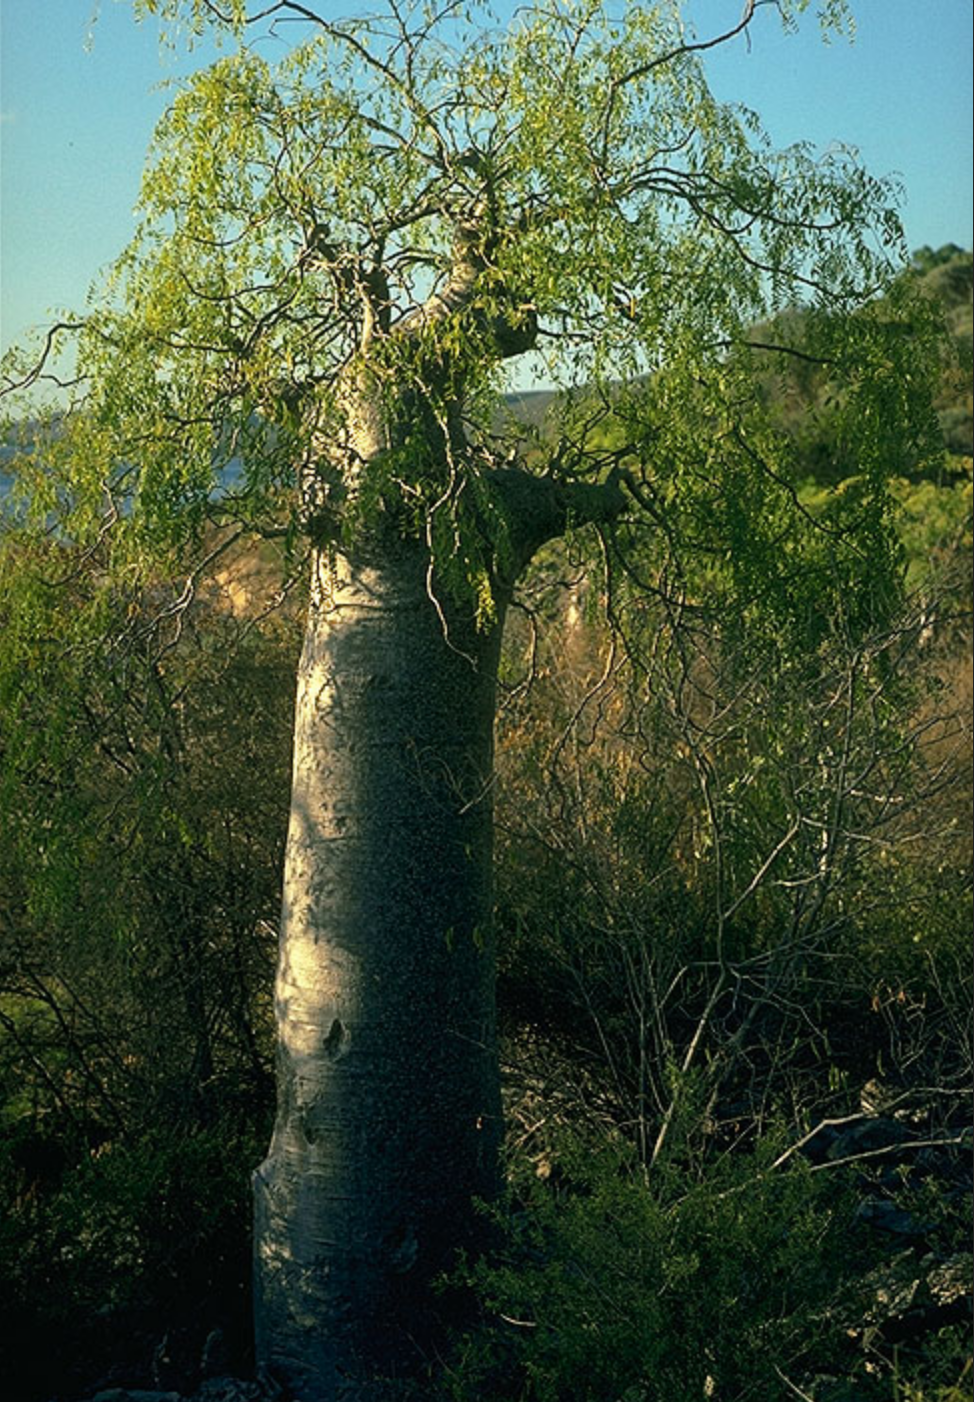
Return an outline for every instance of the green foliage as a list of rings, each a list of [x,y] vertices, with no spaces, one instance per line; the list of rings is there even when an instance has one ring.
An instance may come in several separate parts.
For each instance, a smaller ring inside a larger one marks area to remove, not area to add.
[[[517,1180],[507,1221],[508,1245],[499,1262],[473,1267],[469,1275],[484,1303],[487,1323],[459,1346],[447,1394],[457,1399],[480,1397],[487,1402],[605,1402],[665,1402],[674,1397],[779,1398],[785,1378],[833,1365],[841,1353],[840,1319],[854,1304],[856,1253],[863,1246],[854,1225],[854,1199],[801,1168],[772,1179],[761,1175],[781,1145],[769,1139],[748,1155],[726,1160],[701,1178],[675,1164],[647,1184],[622,1150],[570,1141],[559,1160],[569,1181],[558,1193],[536,1180]]]
[[[118,538],[114,568],[132,568],[148,549],[186,550],[214,519],[281,531],[328,531],[347,546],[380,524],[427,537],[443,575],[458,573],[484,616],[491,551],[504,546],[478,512],[477,477],[504,452],[486,433],[504,359],[533,346],[541,325],[544,369],[558,383],[603,388],[662,370],[649,393],[627,399],[625,426],[637,466],[679,533],[710,519],[716,489],[727,498],[724,538],[707,548],[738,555],[744,529],[754,549],[774,552],[778,517],[762,462],[793,483],[786,438],[755,413],[765,357],[749,348],[753,324],[802,304],[802,354],[826,358],[837,459],[863,486],[840,527],[882,569],[883,474],[927,472],[932,453],[926,379],[931,332],[905,283],[891,281],[902,252],[893,185],[865,174],[852,151],[772,150],[755,114],[714,100],[678,5],[522,7],[503,31],[484,7],[397,7],[393,16],[333,19],[306,9],[293,46],[273,65],[244,34],[244,7],[158,1],[136,9],[196,33],[206,23],[230,36],[232,50],[183,84],[158,128],[143,183],[140,230],[86,317],[63,328],[75,341],[77,379],[45,440],[19,473],[38,522],[56,510],[70,539]],[[17,353],[5,369],[14,418],[34,414],[43,368]],[[363,449],[355,401],[367,392],[382,431]],[[592,463],[567,451],[551,459],[564,476],[592,472]],[[474,454],[456,432],[458,412],[476,417]],[[233,493],[218,491],[222,472],[244,463]],[[824,9],[826,27],[844,26],[844,4]],[[807,7],[778,5],[786,27]]]
[[[556,651],[515,625],[506,679],[513,689],[501,723],[498,894],[514,1169],[518,1184],[510,1254],[476,1276],[485,1322],[459,1348],[450,1396],[640,1398],[701,1395],[708,1375],[718,1397],[781,1397],[789,1379],[812,1396],[886,1399],[956,1391],[969,1355],[962,1323],[895,1347],[871,1324],[854,1349],[843,1335],[890,1253],[884,1241],[839,1226],[851,1191],[888,1193],[928,1226],[925,1247],[941,1259],[966,1250],[969,1177],[957,1140],[969,1078],[970,647],[962,601],[969,596],[969,489],[898,481],[899,538],[884,536],[892,560],[903,550],[923,608],[904,609],[897,589],[856,609],[846,574],[829,572],[848,542],[819,528],[843,486],[800,495],[807,514],[776,546],[820,567],[796,573],[808,612],[788,614],[774,589],[750,617],[731,614],[744,575],[719,558],[708,570],[666,540],[658,593],[620,589],[612,571],[638,559],[632,547],[600,582],[627,643],[624,655],[598,625],[593,593],[561,548],[541,561],[523,596],[536,621],[561,609],[566,630]],[[956,1145],[932,1179],[910,1164],[850,1181],[795,1159],[762,1176],[770,1163],[825,1121],[858,1113],[860,1089],[878,1075],[907,1097],[937,1087],[918,1132]],[[810,1217],[807,1252],[788,1270],[788,1243],[800,1240],[793,1190]],[[725,1273],[750,1262],[759,1302],[748,1302]],[[775,545],[746,544],[740,543],[774,579]],[[718,538],[731,508],[714,492],[710,538]],[[728,1256],[713,1260],[694,1203]],[[772,643],[761,625],[772,612],[778,627]],[[667,1271],[687,1271],[681,1291]]]
[[[850,1346],[851,1326],[874,1306],[884,1249],[857,1221],[854,1180],[828,1178],[801,1164],[768,1171],[782,1143],[771,1135],[748,1151],[704,1164],[672,1164],[647,1183],[618,1146],[568,1133],[559,1158],[562,1175],[557,1191],[535,1178],[516,1177],[503,1221],[506,1244],[493,1261],[469,1266],[465,1275],[483,1303],[483,1323],[456,1342],[442,1394],[460,1402],[476,1397],[489,1402],[655,1402],[677,1397],[711,1397],[772,1402],[799,1385],[811,1396],[901,1401],[905,1397],[953,1398],[971,1366],[963,1325],[946,1326],[923,1349],[904,1347],[891,1359],[876,1338],[857,1359]],[[954,1212],[953,1236],[964,1231]]]
[[[906,276],[893,185],[867,176],[851,151],[772,150],[754,114],[714,100],[677,4],[528,6],[502,33],[481,6],[398,6],[386,17],[314,18],[276,64],[249,37],[242,0],[137,0],[136,11],[192,38],[213,23],[229,50],[178,90],[158,130],[142,186],[140,230],[85,316],[4,364],[7,431],[19,433],[13,504],[0,537],[0,799],[0,1112],[5,1132],[0,1262],[9,1317],[102,1360],[132,1323],[240,1289],[246,1174],[262,1144],[269,1094],[269,999],[297,625],[237,597],[236,528],[284,541],[273,571],[287,580],[302,539],[355,553],[403,534],[427,541],[435,585],[495,621],[494,579],[510,565],[510,526],[490,489],[490,472],[525,446],[495,415],[506,360],[539,342],[542,371],[569,389],[528,456],[534,470],[567,482],[622,471],[633,505],[593,566],[584,532],[546,553],[525,585],[505,666],[498,890],[504,1020],[511,1054],[512,1198],[505,1257],[468,1273],[487,1310],[483,1327],[460,1339],[445,1386],[452,1397],[639,1402],[696,1396],[780,1398],[789,1378],[843,1366],[835,1340],[874,1252],[851,1222],[849,1186],[784,1153],[877,1073],[919,1078],[945,1092],[938,1132],[950,1132],[963,1060],[969,894],[961,840],[970,795],[959,631],[940,627],[945,583],[970,555],[970,472],[943,453],[961,446],[970,393],[954,354],[969,336],[970,255],[922,251]],[[948,1398],[963,1368],[953,1335],[940,1350],[852,1377],[864,1397]],[[958,1227],[931,1187],[909,1182],[918,1214],[935,1212],[944,1251]],[[70,340],[77,379],[45,406],[37,397]],[[562,619],[566,579],[575,613],[562,656],[530,630]],[[808,4],[777,4],[787,28]]]
[[[0,1118],[3,1128],[0,1282],[7,1319],[1,1368],[22,1396],[47,1396],[78,1368],[78,1386],[114,1363],[145,1361],[170,1324],[206,1330],[219,1323],[242,1337],[245,1331],[249,1174],[266,1140],[271,1098],[271,990],[288,780],[295,621],[233,614],[232,592],[280,575],[279,563],[256,570],[243,551],[224,571],[225,594],[212,579],[192,605],[184,583],[157,578],[142,595],[107,587],[98,560],[53,544],[43,551],[7,535],[0,556],[0,607],[5,623],[0,663],[4,723],[0,761]],[[169,1321],[153,1335],[153,1315]],[[35,1337],[60,1342],[39,1350]]]
[[[945,462],[928,419],[927,437],[932,449],[926,456],[916,454],[909,437],[898,439],[897,428],[890,434],[889,470],[914,479],[927,477],[939,481],[947,471],[963,470],[956,458],[971,457],[971,255],[951,245],[937,254],[922,251],[914,256],[912,268],[902,275],[888,297],[877,302],[874,313],[899,325],[918,351],[915,364],[896,376],[897,392],[923,396],[935,408],[944,443],[954,461]],[[767,347],[767,365],[760,379],[762,394],[790,449],[792,480],[830,485],[857,471],[858,416],[852,400],[850,418],[844,414],[845,397],[835,376],[835,356],[827,341],[820,341],[804,309],[794,308],[752,332],[752,343]],[[802,351],[804,342],[806,359],[773,352],[770,347],[783,345]],[[887,425],[898,423],[892,402],[884,410]]]
[[[972,543],[972,462],[967,458],[952,484],[941,486],[928,482],[912,484],[902,480],[892,485],[899,507],[899,531],[907,557],[907,586],[914,588],[935,588],[944,577],[960,583],[969,572]]]
[[[0,1297],[8,1325],[3,1352],[4,1376],[20,1397],[46,1396],[69,1381],[79,1389],[106,1363],[138,1370],[169,1327],[194,1330],[197,1360],[206,1330],[216,1325],[242,1333],[242,1294],[248,1274],[249,1170],[261,1147],[253,1130],[244,1135],[231,1117],[205,1129],[189,1130],[161,1122],[89,1147],[49,1128],[50,1144],[60,1146],[65,1159],[56,1182],[34,1180],[25,1191],[25,1167],[38,1164],[38,1133],[26,1130],[5,1140],[3,1152],[4,1225],[0,1240]]]
[[[769,1164],[824,1117],[848,1113],[867,1078],[902,1074],[948,1091],[962,1083],[968,1009],[969,865],[962,852],[965,752],[950,713],[964,701],[941,642],[922,648],[912,621],[863,640],[836,624],[820,629],[817,656],[767,653],[760,633],[693,612],[678,631],[665,599],[647,595],[628,673],[612,667],[597,592],[572,563],[579,539],[542,557],[522,596],[537,618],[559,619],[566,580],[574,580],[575,624],[536,650],[534,686],[512,696],[500,729],[498,892],[515,1197],[507,1255],[472,1276],[487,1310],[483,1327],[458,1339],[443,1388],[455,1398],[678,1397],[712,1378],[775,1399],[786,1376],[845,1371],[837,1337],[878,1254],[860,1233],[849,1250],[850,1188],[795,1161],[770,1173]],[[273,626],[227,607],[250,576],[275,567],[245,553],[226,556],[225,593],[204,592],[173,633],[139,632],[183,594],[158,578],[149,597],[104,596],[100,636],[85,610],[68,608],[101,578],[65,549],[15,556],[9,543],[7,700],[24,708],[8,756],[0,1022],[8,1193],[2,1268],[19,1334],[52,1326],[81,1359],[116,1354],[123,1331],[145,1357],[164,1330],[144,1321],[242,1290],[246,1175],[261,1149],[269,1057],[270,937],[287,781],[288,703],[297,624],[288,616]],[[948,1389],[964,1367],[956,1330],[921,1353],[899,1351],[900,1392]],[[964,1223],[921,1181],[897,1189],[903,1207],[938,1225],[938,1249],[951,1252]],[[894,1377],[887,1351],[875,1377],[854,1357],[859,1395],[888,1402]],[[511,635],[506,679],[516,685],[532,650],[523,613]],[[132,627],[120,651],[115,606]]]

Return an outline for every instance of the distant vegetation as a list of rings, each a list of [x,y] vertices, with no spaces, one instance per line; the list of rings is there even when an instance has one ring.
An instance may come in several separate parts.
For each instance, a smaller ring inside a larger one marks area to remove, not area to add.
[[[935,252],[925,248],[914,256],[914,270],[920,274],[921,287],[942,309],[950,340],[950,352],[943,361],[940,390],[935,405],[948,457],[943,466],[946,477],[962,477],[968,471],[972,450],[971,362],[972,358],[972,256],[952,244]],[[841,443],[836,441],[834,406],[831,402],[827,368],[795,361],[768,380],[768,395],[776,404],[782,425],[796,438],[806,478],[821,484],[833,482],[848,474]],[[754,339],[786,339],[775,334],[787,330],[787,316],[782,327],[756,328]]]
[[[943,366],[942,387],[936,405],[949,461],[949,470],[961,475],[965,470],[962,459],[970,459],[974,450],[971,380],[972,348],[972,254],[951,243],[935,251],[925,247],[914,253],[909,276],[919,275],[921,285],[942,309],[952,349]],[[789,428],[803,448],[805,476],[817,482],[833,481],[842,475],[842,462],[835,459],[828,433],[830,423],[826,372],[809,361],[784,360],[767,379],[767,395],[777,404],[782,424]],[[529,390],[508,396],[507,408],[530,429],[543,432],[546,418],[557,396],[552,390]],[[784,340],[790,324],[803,315],[798,311],[784,315],[775,326],[755,327],[754,342]]]

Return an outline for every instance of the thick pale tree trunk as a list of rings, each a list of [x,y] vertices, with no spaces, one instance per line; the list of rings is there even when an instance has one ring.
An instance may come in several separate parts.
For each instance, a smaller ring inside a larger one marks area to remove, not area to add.
[[[429,595],[426,551],[419,544],[400,543],[377,566],[318,558],[297,693],[293,784],[276,1001],[279,1030],[278,1117],[269,1155],[255,1175],[257,1362],[303,1402],[381,1396],[368,1382],[375,1373],[396,1373],[428,1329],[430,1279],[477,1230],[471,1200],[494,1192],[500,1109],[494,1021],[494,958],[491,932],[492,732],[500,622],[486,635]]]
[[[494,957],[491,920],[493,721],[504,602],[515,577],[539,545],[573,523],[614,519],[625,505],[618,481],[562,484],[517,470],[490,473],[489,490],[509,526],[506,579],[494,581],[499,617],[487,632],[431,584],[426,543],[389,536],[364,562],[318,553],[298,684],[292,793],[276,995],[278,1030],[278,1117],[268,1157],[255,1174],[255,1319],[258,1364],[299,1402],[363,1402],[384,1396],[378,1378],[408,1372],[429,1333],[434,1308],[429,1283],[464,1245],[475,1245],[484,1223],[473,1202],[495,1193],[501,1121],[494,1006]]]

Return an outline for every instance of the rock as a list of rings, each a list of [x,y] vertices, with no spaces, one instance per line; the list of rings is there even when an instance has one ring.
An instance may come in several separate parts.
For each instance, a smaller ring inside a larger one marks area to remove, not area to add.
[[[258,1382],[223,1375],[210,1377],[204,1380],[196,1391],[189,1395],[173,1391],[148,1390],[136,1388],[114,1387],[101,1390],[85,1402],[266,1402],[280,1395],[279,1390],[271,1391]]]
[[[200,1374],[203,1379],[227,1377],[230,1373],[229,1354],[223,1331],[215,1327],[206,1338],[201,1355]]]
[[[189,1402],[235,1402],[239,1396],[238,1381],[228,1375],[209,1376],[202,1381],[199,1390]]]
[[[921,1238],[932,1229],[933,1223],[920,1223],[908,1212],[898,1207],[893,1201],[884,1198],[868,1197],[861,1202],[856,1212],[857,1218],[870,1226],[897,1236],[909,1238]]]
[[[926,1284],[932,1298],[940,1307],[946,1307],[974,1293],[974,1257],[968,1253],[957,1253],[930,1269],[925,1276]]]
[[[833,1147],[841,1136],[834,1126],[825,1125],[819,1127],[813,1135],[805,1143],[802,1150],[803,1155],[811,1162],[817,1165],[828,1161]]]
[[[873,1301],[865,1316],[865,1322],[872,1325],[881,1324],[892,1318],[905,1314],[914,1304],[921,1285],[922,1270],[917,1261],[916,1252],[911,1248],[907,1248],[870,1274],[864,1283],[868,1285],[873,1295]]]
[[[802,1383],[803,1392],[814,1402],[861,1402],[860,1381],[838,1378],[832,1375],[818,1375]]]
[[[182,1329],[174,1329],[166,1332],[153,1351],[151,1363],[152,1381],[160,1391],[174,1391],[178,1394],[190,1394],[197,1379],[197,1367],[199,1356],[187,1331]]]
[[[869,1351],[879,1340],[884,1348],[934,1335],[946,1326],[969,1319],[971,1312],[971,1277],[972,1257],[965,1252],[940,1261],[930,1252],[918,1260],[916,1249],[908,1248],[868,1276],[863,1284],[868,1286],[872,1295],[872,1303],[861,1318],[845,1332]]]
[[[876,1117],[854,1125],[844,1131],[835,1138],[828,1148],[826,1158],[832,1162],[865,1154],[874,1154],[878,1151],[892,1149],[910,1140],[911,1134],[905,1125],[895,1120]]]
[[[861,1089],[859,1098],[860,1107],[864,1114],[873,1117],[883,1116],[893,1110],[898,1101],[903,1098],[899,1088],[890,1085],[876,1077],[866,1082]]]
[[[268,1395],[259,1383],[252,1381],[247,1381],[228,1376],[206,1378],[190,1402],[262,1402]]]
[[[162,1392],[155,1390],[133,1389],[115,1387],[98,1392],[89,1402],[183,1402],[181,1394],[170,1391]]]

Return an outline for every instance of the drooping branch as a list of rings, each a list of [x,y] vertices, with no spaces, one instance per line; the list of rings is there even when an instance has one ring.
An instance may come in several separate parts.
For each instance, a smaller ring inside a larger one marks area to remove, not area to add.
[[[607,166],[611,126],[619,95],[625,88],[646,78],[654,71],[690,54],[703,52],[726,43],[749,28],[758,4],[766,4],[769,0],[746,0],[740,20],[730,29],[708,40],[682,43],[650,60],[633,66],[610,81],[602,121],[599,150],[600,154],[599,165],[603,169]]]

